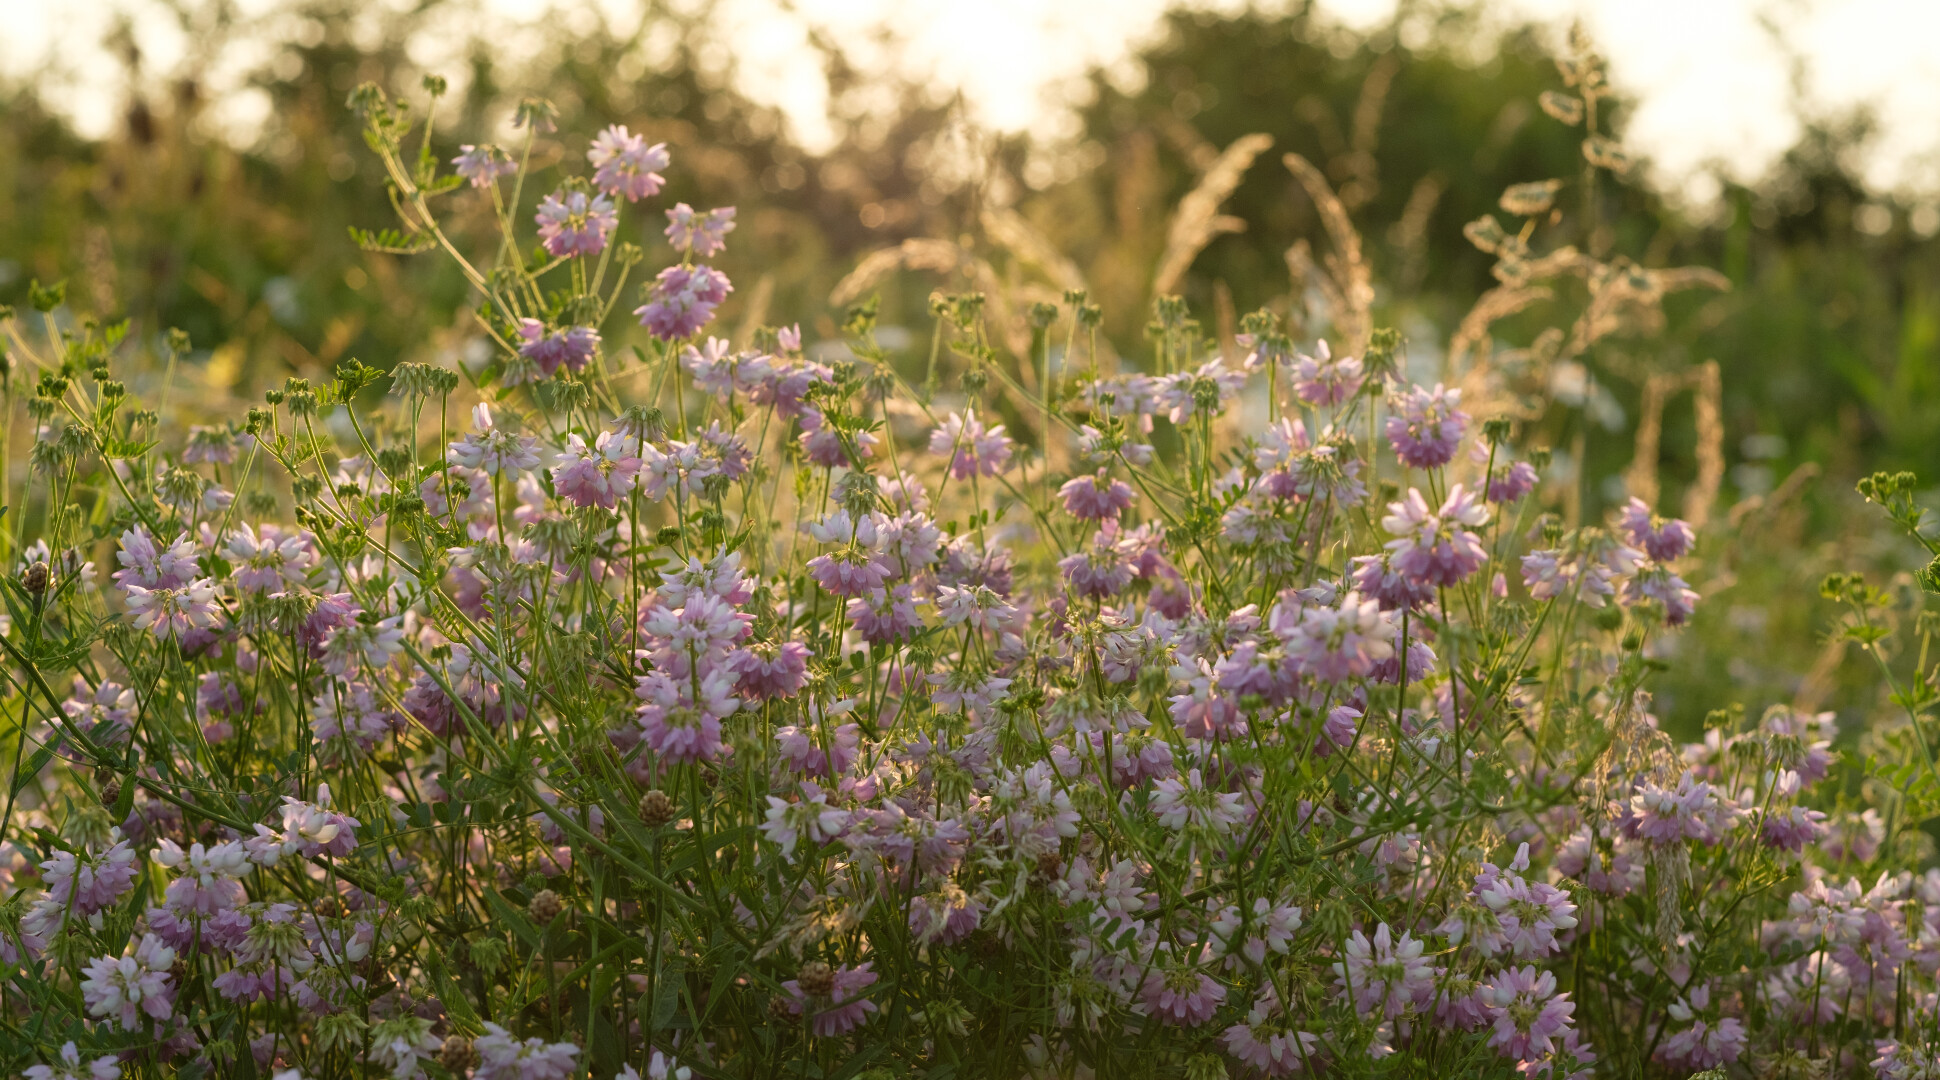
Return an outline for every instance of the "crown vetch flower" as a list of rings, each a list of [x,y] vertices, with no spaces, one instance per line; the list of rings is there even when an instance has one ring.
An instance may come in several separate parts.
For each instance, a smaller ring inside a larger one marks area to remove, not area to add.
[[[457,174],[468,182],[472,187],[480,189],[490,187],[500,178],[517,172],[517,165],[500,149],[491,145],[462,144],[460,148],[462,154],[450,160]]]
[[[175,960],[176,953],[152,933],[143,935],[138,942],[131,942],[122,957],[103,956],[91,960],[84,970],[80,987],[89,1015],[113,1019],[124,1032],[138,1030],[143,1013],[158,1022],[166,1022],[173,1014],[174,985],[170,970]]]
[[[1554,973],[1525,966],[1502,971],[1485,983],[1477,992],[1490,1019],[1491,1027],[1488,1044],[1507,1057],[1525,1059],[1548,1054],[1567,1029],[1575,1004],[1557,992]]]
[[[665,212],[669,223],[664,232],[672,245],[680,251],[702,259],[712,258],[725,250],[727,233],[735,229],[735,207],[719,208],[699,213],[683,201]]]
[[[1406,499],[1389,504],[1389,512],[1382,520],[1382,527],[1396,538],[1386,544],[1392,567],[1414,583],[1425,586],[1448,586],[1457,584],[1479,568],[1488,556],[1479,537],[1472,530],[1488,522],[1489,512],[1462,484],[1455,484],[1438,512],[1431,512],[1418,489],[1410,488]]]
[[[978,418],[974,407],[961,414],[953,412],[930,433],[928,447],[930,453],[948,457],[950,474],[953,479],[966,480],[974,475],[995,476],[1005,470],[1013,453],[1013,445],[1001,424],[987,429]]]
[[[548,253],[558,258],[600,254],[605,248],[610,234],[618,222],[617,212],[610,198],[604,194],[590,195],[583,191],[566,191],[546,195],[535,216],[541,241]]]
[[[649,290],[646,302],[634,310],[642,325],[659,338],[670,341],[691,337],[713,319],[715,311],[733,288],[725,274],[706,265],[687,266],[677,265],[662,270]]]
[[[644,136],[632,134],[625,125],[609,125],[594,138],[587,152],[587,160],[595,169],[593,182],[605,195],[621,197],[632,203],[657,194],[666,181],[659,171],[670,166],[671,158],[665,143],[648,144]]]
[[[1418,386],[1411,387],[1392,403],[1393,412],[1386,421],[1385,434],[1402,463],[1412,468],[1433,469],[1448,464],[1467,430],[1469,416],[1457,408],[1461,393],[1460,389],[1446,389],[1439,382],[1432,391]]]
[[[1380,923],[1371,939],[1357,928],[1346,942],[1343,960],[1332,964],[1340,993],[1354,1004],[1356,1012],[1363,1016],[1376,1015],[1389,1020],[1402,1016],[1408,1009],[1426,1007],[1435,992],[1435,982],[1431,962],[1424,956],[1425,944],[1404,931],[1396,941],[1388,924]]]

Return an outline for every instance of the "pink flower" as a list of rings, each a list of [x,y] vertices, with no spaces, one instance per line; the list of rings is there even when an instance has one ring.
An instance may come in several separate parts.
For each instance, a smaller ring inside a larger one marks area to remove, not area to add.
[[[778,754],[783,764],[794,771],[810,777],[833,777],[847,772],[856,759],[860,743],[860,729],[855,723],[839,725],[786,725],[778,729],[775,736]],[[836,716],[845,713],[855,705],[851,698],[828,711]]]
[[[1710,785],[1696,780],[1688,770],[1675,789],[1665,789],[1649,781],[1640,781],[1617,824],[1624,836],[1662,846],[1689,839],[1712,845],[1720,840],[1722,822],[1730,818]]]
[[[1500,972],[1477,991],[1492,1024],[1488,1044],[1507,1057],[1522,1059],[1548,1053],[1567,1029],[1575,1004],[1567,1000],[1567,994],[1557,994],[1555,974],[1527,966]]]
[[[1018,609],[993,589],[980,585],[960,587],[940,585],[937,589],[935,604],[943,626],[964,625],[974,629],[995,633],[1000,632],[1018,617]]]
[[[1625,602],[1633,604],[1646,600],[1654,601],[1664,606],[1666,625],[1676,626],[1684,624],[1693,612],[1700,597],[1681,577],[1660,567],[1642,571],[1627,584],[1624,595]]]
[[[535,365],[539,376],[549,378],[562,368],[573,373],[583,370],[591,360],[601,339],[597,330],[587,326],[571,326],[550,331],[537,319],[523,318],[516,332],[523,341],[518,350],[519,357]],[[516,382],[508,376],[508,384]]]
[[[1194,1027],[1206,1023],[1226,997],[1226,988],[1205,974],[1191,968],[1180,967],[1167,970],[1153,970],[1146,977],[1140,989],[1140,1000],[1147,1011],[1168,1025]]]
[[[482,189],[492,186],[499,178],[516,173],[517,167],[504,152],[495,146],[465,144],[460,146],[461,154],[450,161],[458,175],[469,182],[472,187]]]
[[[854,967],[841,967],[834,970],[832,987],[827,997],[811,996],[803,991],[798,980],[786,980],[781,986],[789,996],[781,1002],[791,1015],[800,1016],[807,1009],[814,1009],[811,1018],[811,1030],[818,1037],[834,1037],[846,1034],[866,1022],[869,1014],[879,1010],[874,1002],[861,996],[861,992],[876,982],[878,977],[871,969],[873,960]]]
[[[1827,816],[1824,812],[1793,805],[1782,811],[1774,811],[1766,815],[1760,826],[1760,840],[1767,846],[1781,850],[1796,853],[1826,837],[1831,830],[1825,823]]]
[[[259,530],[245,523],[231,533],[224,551],[225,559],[234,567],[233,579],[237,588],[250,592],[279,591],[287,585],[302,583],[310,570],[320,564],[321,559],[308,532],[287,535],[275,524],[263,524]]]
[[[1452,458],[1467,428],[1469,416],[1457,408],[1461,391],[1445,389],[1440,383],[1431,391],[1415,386],[1392,403],[1393,413],[1386,421],[1385,434],[1402,462],[1409,467],[1431,469],[1446,465]]]
[[[1431,513],[1419,490],[1411,488],[1404,500],[1389,504],[1389,514],[1382,519],[1382,527],[1396,538],[1386,544],[1392,566],[1409,580],[1420,585],[1448,586],[1457,584],[1478,569],[1487,556],[1479,536],[1468,530],[1486,524],[1490,512],[1460,484],[1455,484],[1438,513]]]
[[[77,1045],[71,1040],[65,1043],[60,1052],[59,1067],[42,1064],[27,1067],[23,1074],[24,1080],[117,1080],[121,1073],[117,1056],[109,1054],[95,1059],[83,1070]]]
[[[645,303],[634,310],[642,325],[659,338],[670,341],[690,337],[713,319],[715,310],[733,288],[725,274],[705,265],[689,266],[669,266],[658,275]]]
[[[1336,752],[1348,750],[1354,744],[1362,712],[1350,706],[1341,705],[1331,708],[1321,726],[1313,746],[1314,755],[1324,759]]]
[[[1375,600],[1383,611],[1407,609],[1419,610],[1434,599],[1434,590],[1430,584],[1417,581],[1395,570],[1389,555],[1355,556],[1351,561],[1349,577],[1355,589],[1365,596]]]
[[[548,1044],[536,1037],[520,1041],[499,1025],[487,1021],[484,1025],[486,1034],[474,1041],[473,1048],[480,1059],[471,1080],[567,1080],[574,1075],[579,1048],[571,1043]]]
[[[513,475],[536,468],[540,463],[535,436],[514,434],[496,426],[488,403],[481,402],[472,409],[473,430],[459,442],[449,444],[448,451],[451,461],[465,468],[481,470],[486,476]]]
[[[1243,917],[1239,906],[1227,904],[1213,920],[1210,928],[1221,952],[1232,957],[1241,957],[1255,965],[1264,964],[1269,951],[1281,955],[1288,955],[1291,940],[1302,924],[1302,908],[1286,903],[1275,904],[1263,896],[1255,899],[1249,914]]]
[[[676,249],[703,259],[714,257],[725,249],[725,235],[735,228],[735,207],[726,207],[699,213],[683,201],[665,212],[669,222],[664,233]]]
[[[399,615],[366,622],[370,615],[363,618],[345,622],[331,631],[321,643],[321,665],[325,670],[346,680],[366,667],[375,670],[385,669],[402,650],[403,634]]]
[[[109,909],[127,892],[139,870],[135,851],[115,833],[114,846],[99,855],[84,855],[78,858],[72,851],[58,851],[48,860],[39,865],[49,897],[64,908],[71,906],[75,915],[88,916]]]
[[[1076,476],[1060,487],[1059,494],[1068,513],[1082,520],[1101,520],[1115,519],[1132,504],[1134,494],[1130,486],[1116,479],[1109,479],[1103,471],[1095,476]]]
[[[610,125],[594,138],[587,152],[588,162],[595,167],[593,182],[607,195],[623,197],[632,202],[657,194],[665,182],[659,171],[670,165],[670,156],[664,143],[648,145],[644,136],[631,134],[625,125]]]
[[[1334,360],[1327,342],[1323,339],[1317,342],[1317,357],[1300,354],[1296,356],[1292,371],[1295,392],[1305,403],[1318,407],[1331,407],[1339,405],[1351,398],[1361,387],[1363,380],[1363,366],[1359,359],[1350,356]]]
[[[1633,497],[1619,513],[1619,525],[1633,545],[1642,549],[1651,558],[1660,562],[1674,561],[1688,552],[1695,540],[1695,533],[1688,524],[1678,519],[1665,519],[1655,516],[1641,499]]]
[[[803,642],[789,641],[779,644],[756,644],[732,654],[732,665],[739,676],[738,693],[753,700],[794,697],[806,682],[806,669],[809,652]]]
[[[1174,830],[1197,828],[1222,836],[1230,833],[1248,817],[1242,793],[1216,791],[1205,787],[1199,768],[1188,770],[1184,780],[1174,777],[1156,781],[1151,800],[1151,809],[1160,824]]]
[[[1368,677],[1377,663],[1395,655],[1395,628],[1374,600],[1363,600],[1357,591],[1344,593],[1337,608],[1315,605],[1302,608],[1297,622],[1283,634],[1288,655],[1302,672],[1323,682],[1341,682],[1354,677]]]
[[[1518,502],[1533,490],[1540,478],[1531,463],[1517,462],[1491,477],[1487,486],[1487,498],[1489,502],[1500,504]]]
[[[1220,1038],[1228,1053],[1245,1066],[1276,1080],[1304,1070],[1316,1060],[1320,1038],[1309,1032],[1297,1030],[1284,1015],[1276,993],[1270,986],[1261,992],[1243,1022],[1230,1026]]]
[[[1587,1042],[1583,1042],[1577,1028],[1566,1028],[1550,1051],[1542,1056],[1523,1060],[1516,1067],[1518,1072],[1530,1080],[1592,1080],[1594,1064],[1599,1057]]]
[[[674,678],[662,670],[638,678],[636,695],[642,702],[636,714],[645,742],[663,761],[674,763],[716,759],[723,751],[721,720],[738,709],[741,702],[732,695],[736,674],[722,663],[696,678]]]
[[[628,451],[625,440],[617,438],[610,432],[601,432],[590,449],[579,433],[568,433],[566,448],[557,455],[558,464],[552,471],[555,492],[577,506],[614,509],[620,499],[633,489],[642,466],[641,459]]]
[[[937,891],[918,895],[911,900],[908,923],[912,936],[924,944],[952,945],[968,937],[979,925],[984,906],[979,900],[966,894],[962,889],[947,881]]]
[[[559,258],[598,254],[605,249],[610,232],[617,226],[617,212],[610,198],[605,195],[590,196],[581,190],[546,195],[535,216],[541,242],[549,254]]]
[[[1104,528],[1098,530],[1089,546],[1060,560],[1057,565],[1067,584],[1077,596],[1103,600],[1116,595],[1129,587],[1135,575],[1124,549],[1118,540],[1115,520],[1107,520]]]
[[[1436,990],[1432,964],[1424,956],[1424,944],[1405,931],[1396,942],[1387,923],[1380,923],[1371,940],[1357,928],[1345,945],[1344,960],[1332,964],[1340,994],[1352,1000],[1357,1013],[1363,1016],[1377,1014],[1387,1019],[1398,1018],[1411,1007],[1426,1007]]]
[[[1001,424],[988,429],[977,418],[973,407],[962,415],[953,412],[930,435],[928,447],[930,453],[950,458],[950,475],[957,480],[967,480],[974,475],[995,476],[1005,470],[1013,452],[1013,445]]]
[[[122,957],[102,956],[88,962],[80,988],[89,1015],[116,1019],[123,1031],[135,1031],[140,1025],[140,1015],[144,1013],[158,1022],[164,1022],[172,1016],[174,989],[170,972],[176,953],[153,934],[144,934],[138,944],[132,942]]]
[[[1729,1017],[1714,1021],[1696,1016],[1698,1011],[1707,1009],[1711,1003],[1708,985],[1700,984],[1691,991],[1687,998],[1680,998],[1666,1009],[1673,1019],[1690,1025],[1667,1037],[1655,1052],[1658,1059],[1673,1068],[1698,1071],[1711,1069],[1738,1060],[1748,1044],[1748,1032],[1739,1020]]]
[[[222,622],[223,610],[217,600],[213,583],[206,578],[196,580],[181,588],[159,588],[151,590],[137,585],[125,585],[128,609],[135,627],[149,630],[157,637],[182,637],[195,631],[212,629]]]
[[[817,847],[839,836],[849,821],[849,811],[828,804],[826,793],[811,780],[800,783],[800,796],[787,802],[775,796],[767,796],[768,808],[760,828],[765,837],[780,846],[784,858],[792,859],[797,843],[804,838]]]
[[[922,622],[916,610],[913,587],[905,581],[889,587],[873,589],[865,595],[848,599],[845,614],[856,631],[866,642],[878,645],[910,640],[922,628]]]
[[[888,568],[870,552],[854,545],[811,559],[807,565],[808,573],[828,592],[845,597],[860,597],[881,589],[889,574]]]
[[[135,585],[148,589],[179,589],[201,576],[197,564],[196,546],[186,533],[180,534],[167,548],[159,548],[145,526],[137,525],[121,534],[117,560],[123,568],[113,573],[111,578],[125,589]]]

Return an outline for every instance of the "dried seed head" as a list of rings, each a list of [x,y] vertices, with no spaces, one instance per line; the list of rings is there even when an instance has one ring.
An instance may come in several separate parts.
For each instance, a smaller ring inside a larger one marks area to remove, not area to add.
[[[1035,873],[1041,880],[1052,880],[1058,877],[1062,869],[1062,861],[1058,850],[1049,850],[1038,855],[1035,862]]]
[[[793,1022],[795,1014],[792,1008],[793,999],[784,995],[779,995],[770,999],[768,1009],[772,1018],[780,1022],[786,1023]]]
[[[810,997],[827,997],[832,993],[834,986],[834,973],[830,965],[821,961],[810,961],[802,966],[798,975],[798,985],[804,994]]]
[[[657,788],[648,791],[641,798],[639,809],[641,820],[650,827],[658,828],[673,820],[675,813],[673,802],[665,792]]]
[[[528,913],[542,925],[552,922],[563,910],[564,906],[558,894],[552,890],[546,888],[534,895],[528,905]]]
[[[22,575],[22,585],[28,593],[36,597],[41,596],[47,589],[49,580],[48,567],[45,562],[36,562],[29,564]]]
[[[111,780],[100,787],[100,796],[103,806],[112,808],[118,803],[121,792],[121,786],[118,780]]]
[[[472,1040],[461,1035],[454,1034],[446,1038],[440,1050],[439,1062],[445,1069],[455,1074],[462,1072],[476,1062],[477,1056],[473,1046]]]

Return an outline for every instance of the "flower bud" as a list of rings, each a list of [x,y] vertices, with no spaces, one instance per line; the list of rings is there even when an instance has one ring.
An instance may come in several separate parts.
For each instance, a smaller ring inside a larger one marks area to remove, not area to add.
[[[37,598],[45,592],[48,586],[49,577],[47,564],[43,562],[34,562],[28,566],[22,575],[22,584],[26,591]]]

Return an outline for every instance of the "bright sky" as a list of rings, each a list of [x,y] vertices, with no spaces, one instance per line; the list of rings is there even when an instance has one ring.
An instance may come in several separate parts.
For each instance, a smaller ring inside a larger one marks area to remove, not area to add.
[[[1809,109],[1832,113],[1865,103],[1875,109],[1883,132],[1865,170],[1877,186],[1930,196],[1940,192],[1940,27],[1940,0],[1496,0],[1500,16],[1529,15],[1561,27],[1580,16],[1610,57],[1613,81],[1639,102],[1630,128],[1633,145],[1649,156],[1662,177],[1682,184],[1714,162],[1738,178],[1756,178],[1799,134],[1789,103],[1800,94]],[[899,64],[944,89],[961,89],[985,124],[1056,134],[1056,103],[1075,77],[1094,64],[1113,64],[1152,32],[1167,0],[795,0],[789,14],[774,0],[722,0],[724,39],[733,42],[744,83],[753,96],[782,105],[811,146],[828,135],[818,116],[826,101],[816,60],[805,45],[811,25],[849,41],[864,63]],[[98,44],[120,11],[128,13],[145,51],[161,69],[182,56],[190,41],[157,0],[114,0],[78,5],[32,0],[0,0],[0,74],[17,78],[53,60],[66,74],[57,101],[91,134],[111,130],[118,110],[113,61]],[[625,26],[634,0],[481,0],[493,17],[509,24],[503,41],[519,41],[509,23],[550,15],[583,22],[605,17]],[[1321,0],[1327,16],[1356,27],[1377,25],[1392,15],[1395,0]],[[245,135],[262,117],[266,102],[242,92],[225,99],[219,121]],[[239,51],[205,67],[212,86],[234,85],[257,57]],[[278,0],[238,0],[243,13],[272,19]],[[894,47],[872,45],[872,31],[887,21],[899,36]],[[436,43],[426,43],[424,61],[437,62]],[[1206,7],[1232,6],[1235,0],[1198,0]],[[455,43],[464,34],[434,35]]]

